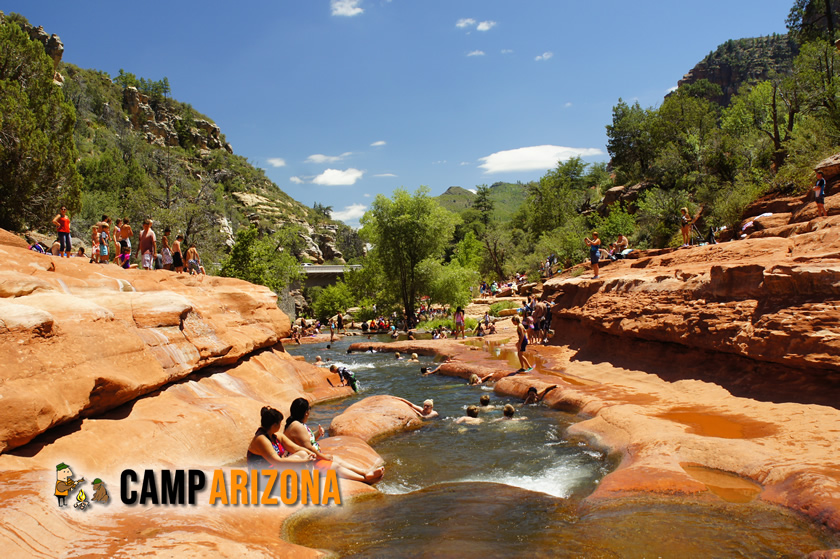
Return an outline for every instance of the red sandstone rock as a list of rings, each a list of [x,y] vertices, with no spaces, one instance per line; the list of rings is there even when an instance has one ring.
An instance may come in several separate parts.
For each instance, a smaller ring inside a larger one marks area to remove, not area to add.
[[[367,442],[377,437],[401,431],[420,427],[424,423],[418,413],[400,399],[392,396],[381,395],[368,397],[352,405],[340,415],[334,418],[330,426],[330,434],[335,436],[344,435],[355,437]]]
[[[0,407],[0,451],[19,446],[48,429],[71,420],[104,412],[209,366],[233,363],[259,348],[271,346],[289,332],[289,320],[276,306],[276,297],[270,290],[235,279],[187,276],[165,271],[124,270],[114,265],[93,265],[82,259],[60,259],[25,250],[8,240],[15,237],[5,232],[0,238],[0,257],[3,263],[0,286],[0,358],[8,366],[0,391],[5,406]]]

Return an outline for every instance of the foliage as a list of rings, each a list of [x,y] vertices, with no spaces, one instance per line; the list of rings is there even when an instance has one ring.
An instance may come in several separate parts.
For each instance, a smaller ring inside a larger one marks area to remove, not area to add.
[[[481,221],[486,228],[489,224],[495,205],[495,204],[491,197],[490,189],[485,185],[478,185],[475,197],[472,203],[472,207],[479,212]]]
[[[594,220],[593,228],[599,232],[599,236],[604,243],[608,244],[616,239],[619,234],[628,235],[632,235],[636,228],[636,218],[624,209],[619,207],[613,207],[607,217],[603,218],[599,216]]]
[[[519,303],[512,301],[502,301],[495,303],[491,304],[488,312],[491,316],[498,317],[500,316],[500,311],[503,310],[518,308],[520,306]]]
[[[637,235],[641,241],[646,241],[655,246],[665,246],[678,234],[680,226],[680,208],[687,207],[690,214],[694,215],[695,207],[689,200],[687,193],[681,190],[666,190],[655,188],[644,193],[638,205],[637,219],[640,226],[640,230]]]
[[[462,268],[476,271],[480,268],[483,254],[483,247],[480,241],[476,237],[473,231],[468,231],[462,240],[454,247],[452,263],[456,263]]]
[[[457,217],[443,208],[434,200],[428,196],[429,187],[421,187],[412,195],[403,189],[397,189],[390,199],[381,194],[376,197],[369,211],[361,218],[362,228],[360,233],[373,247],[368,259],[378,260],[382,269],[387,271],[384,283],[401,302],[407,319],[413,322],[415,304],[422,280],[417,274],[418,264],[428,258],[440,258],[454,231]]]
[[[169,80],[165,77],[160,80],[148,80],[142,77],[138,79],[133,73],[128,73],[121,68],[118,75],[113,81],[123,88],[134,87],[140,92],[148,96],[150,100],[157,103],[163,100],[171,91]]]
[[[795,0],[786,20],[786,24],[791,35],[801,42],[823,39],[831,40],[835,39],[838,22],[838,6],[836,0]]]
[[[261,236],[256,227],[251,226],[238,232],[236,236],[236,241],[227,258],[222,265],[220,275],[227,277],[234,277],[257,284],[266,286],[277,293],[292,282],[300,277],[300,266],[296,259],[287,251],[283,250],[284,244],[288,242],[288,237],[295,234],[289,231],[282,231],[272,236]]]
[[[465,307],[471,302],[470,286],[475,284],[477,280],[477,272],[472,269],[463,267],[457,262],[452,262],[448,264],[442,264],[438,259],[428,258],[418,264],[418,276],[422,278],[423,292],[429,296],[432,304],[440,304]]]
[[[312,303],[312,309],[315,317],[323,321],[328,320],[337,314],[346,312],[347,309],[355,306],[355,299],[349,287],[343,281],[338,281],[337,283],[323,288]]]
[[[58,212],[60,205],[66,205],[71,216],[79,208],[81,181],[76,168],[77,152],[73,137],[76,115],[73,106],[65,100],[62,89],[53,83],[53,65],[40,43],[32,40],[13,20],[0,25],[0,199],[4,200],[0,208],[0,227],[11,229],[46,225]]]
[[[453,318],[436,318],[431,320],[425,321],[418,323],[416,327],[417,329],[429,332],[440,327],[444,327],[453,332],[455,327]],[[464,321],[465,331],[468,333],[476,328],[479,322],[473,317],[465,317],[465,323]]]

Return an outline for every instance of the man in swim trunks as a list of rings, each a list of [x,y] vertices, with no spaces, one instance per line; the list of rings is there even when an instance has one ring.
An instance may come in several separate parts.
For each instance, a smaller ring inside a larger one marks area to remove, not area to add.
[[[533,368],[528,361],[525,355],[528,343],[528,337],[527,332],[521,323],[518,316],[514,316],[512,319],[513,324],[516,326],[518,338],[517,345],[517,355],[520,365],[520,369],[516,372],[527,372],[532,370]]]
[[[143,220],[143,230],[140,234],[139,246],[139,250],[141,261],[141,267],[146,270],[152,270],[157,253],[156,235],[152,228],[152,222],[149,218]]]

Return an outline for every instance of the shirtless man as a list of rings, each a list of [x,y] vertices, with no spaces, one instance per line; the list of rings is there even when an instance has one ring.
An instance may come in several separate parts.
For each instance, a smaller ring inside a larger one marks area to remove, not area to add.
[[[517,345],[517,355],[520,365],[520,369],[516,372],[527,372],[532,370],[533,368],[528,361],[525,353],[528,343],[528,335],[518,316],[514,316],[512,319],[513,324],[516,326],[518,338]]]
[[[146,218],[143,223],[143,230],[140,234],[139,247],[139,251],[141,262],[141,267],[146,270],[152,270],[155,259],[157,255],[157,246],[155,232],[151,229],[152,223],[151,219]]]
[[[467,415],[459,418],[455,420],[455,423],[462,424],[476,425],[481,423],[484,421],[478,417],[478,407],[474,405],[467,406],[466,413]]]

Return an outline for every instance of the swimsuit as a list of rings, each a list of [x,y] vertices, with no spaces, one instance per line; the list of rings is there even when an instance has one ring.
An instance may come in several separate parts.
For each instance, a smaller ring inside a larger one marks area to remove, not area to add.
[[[600,244],[594,244],[590,246],[590,260],[591,264],[597,264],[599,260],[600,256]]]
[[[264,468],[269,468],[273,467],[272,463],[262,456],[258,454],[253,453],[249,450],[247,453],[247,461],[249,468],[253,469]],[[276,435],[272,435],[270,436],[261,429],[256,432],[257,436],[261,435],[267,437],[278,456],[283,457],[288,455]]]
[[[824,204],[825,196],[825,187],[826,183],[824,179],[817,179],[816,186],[820,189],[816,194],[816,203],[820,204]]]

